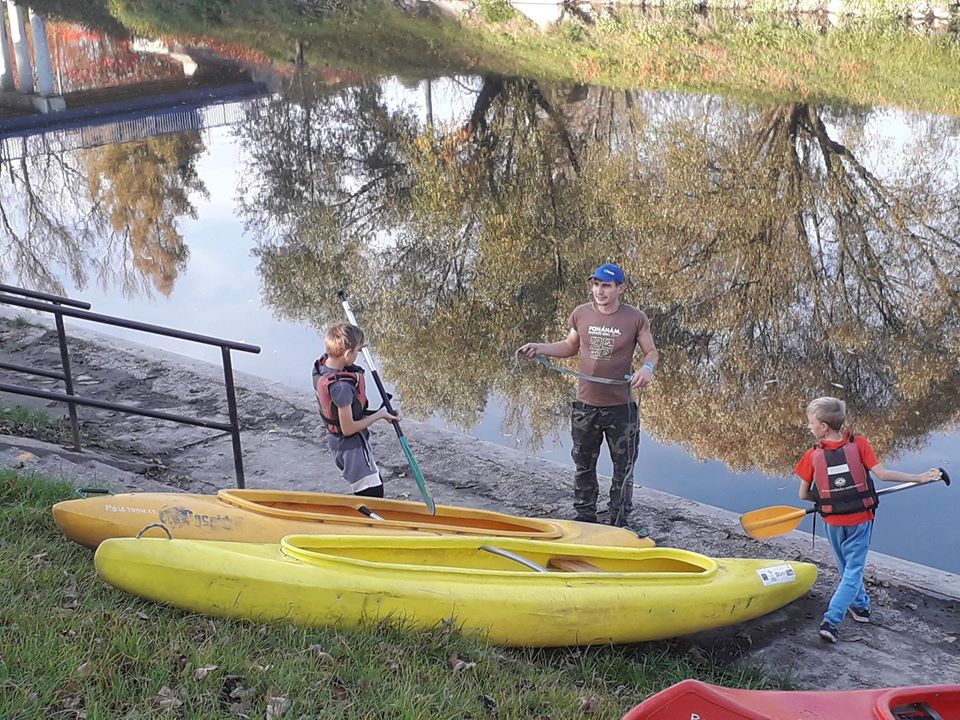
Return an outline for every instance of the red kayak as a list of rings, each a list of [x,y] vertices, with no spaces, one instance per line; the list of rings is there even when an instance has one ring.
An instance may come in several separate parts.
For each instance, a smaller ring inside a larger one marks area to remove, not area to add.
[[[686,679],[652,696],[626,714],[622,720],[960,720],[960,685],[938,685],[843,691],[769,691],[730,689]]]

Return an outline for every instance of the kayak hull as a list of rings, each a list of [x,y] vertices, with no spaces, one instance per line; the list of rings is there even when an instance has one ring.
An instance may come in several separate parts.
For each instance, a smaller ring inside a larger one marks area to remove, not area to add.
[[[110,539],[101,544],[95,556],[97,570],[108,583],[142,597],[199,613],[261,621],[286,621],[301,625],[352,628],[390,618],[421,630],[451,621],[469,632],[481,632],[495,645],[554,646],[639,642],[674,637],[745,621],[780,608],[808,591],[817,575],[813,564],[747,559],[713,559],[687,551],[665,548],[629,549],[486,537],[409,537],[315,536],[288,536],[281,545],[152,539]],[[537,572],[480,546],[511,552],[542,566],[587,568],[591,570]]]
[[[523,518],[500,513],[454,506],[438,505],[433,516],[422,503],[322,493],[264,490],[222,490],[216,495],[169,493],[137,493],[99,496],[57,503],[53,508],[54,518],[65,534],[75,542],[94,549],[107,538],[146,536],[185,539],[276,543],[288,534],[351,534],[370,535],[465,534],[549,540],[579,544],[630,547],[652,547],[654,542],[622,528],[565,520]],[[372,519],[359,511],[363,506],[383,519]]]
[[[673,720],[695,718],[722,720],[835,720],[842,718],[861,720],[946,720],[960,717],[960,685],[939,685],[843,691],[769,691],[730,689],[692,680],[684,680],[654,695],[628,712],[622,720]]]

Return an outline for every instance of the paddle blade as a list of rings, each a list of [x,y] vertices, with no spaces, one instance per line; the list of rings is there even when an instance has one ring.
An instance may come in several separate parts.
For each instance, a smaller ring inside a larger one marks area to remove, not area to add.
[[[424,477],[412,453],[412,451],[405,436],[401,436],[400,441],[402,448],[423,500],[432,515],[436,514],[435,504],[426,486]]]
[[[798,509],[790,506],[774,506],[756,510],[743,514],[740,518],[741,525],[745,533],[752,538],[761,539],[778,536],[791,531],[798,527],[803,517],[813,510]]]

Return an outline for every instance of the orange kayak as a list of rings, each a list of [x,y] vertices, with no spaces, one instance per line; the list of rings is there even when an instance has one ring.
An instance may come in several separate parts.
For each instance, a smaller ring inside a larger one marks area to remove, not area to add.
[[[938,685],[842,691],[770,691],[731,689],[686,679],[652,696],[626,714],[622,720],[799,720],[957,720],[960,716],[960,685]]]
[[[423,503],[323,493],[252,489],[228,489],[213,495],[173,493],[137,493],[97,496],[57,503],[52,510],[57,524],[70,539],[93,549],[108,538],[138,536],[257,543],[277,543],[288,534],[402,535],[476,535],[541,540],[578,544],[641,548],[654,546],[653,541],[622,528],[558,519],[534,519],[457,506],[437,506],[433,516]]]

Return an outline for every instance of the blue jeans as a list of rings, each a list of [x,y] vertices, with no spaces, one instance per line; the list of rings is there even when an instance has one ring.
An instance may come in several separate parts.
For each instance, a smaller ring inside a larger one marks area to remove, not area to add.
[[[823,620],[835,626],[839,625],[851,606],[861,609],[870,609],[870,599],[863,582],[864,571],[872,533],[873,520],[851,526],[837,526],[825,524],[826,533],[834,553],[841,576],[840,582],[830,602]]]

